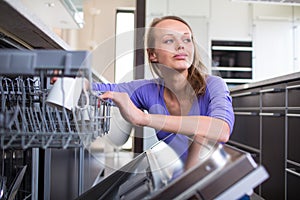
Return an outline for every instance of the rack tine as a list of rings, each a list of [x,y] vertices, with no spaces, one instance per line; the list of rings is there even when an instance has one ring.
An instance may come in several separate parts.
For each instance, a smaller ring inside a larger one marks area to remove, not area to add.
[[[27,119],[26,121],[26,116],[25,111],[26,113],[25,109],[27,108],[22,108],[24,109],[20,109],[19,113],[20,111],[21,121],[22,130],[20,131],[17,132],[29,132],[29,127]]]
[[[67,127],[70,133],[71,132],[72,132],[70,124],[69,117],[68,116],[65,108],[63,108],[63,118],[65,118],[65,120]]]
[[[17,132],[21,132],[20,124],[18,115],[19,115],[20,112],[21,114],[21,110],[19,106],[18,105],[14,108],[12,109],[18,109],[18,114],[14,121],[15,123],[15,125]]]
[[[50,131],[55,132],[56,132],[55,123],[54,125],[54,120],[51,113],[52,113],[51,109],[52,110],[49,106],[47,106],[45,107],[47,115],[46,113],[46,115],[48,118],[49,125],[50,127]]]
[[[29,107],[30,115],[29,115],[31,119],[30,121],[32,122],[33,132],[38,132],[38,129],[36,125],[36,121],[34,116],[33,109],[32,107]]]
[[[57,108],[55,106],[54,112],[55,110],[57,121],[57,123],[59,127],[59,129],[61,132],[65,132],[65,129],[63,125],[62,120],[60,116]]]
[[[42,129],[42,131],[45,132],[49,132],[50,130],[46,121],[45,114],[39,106],[38,108],[39,112],[38,112],[40,116],[41,121],[42,119],[42,125],[41,123]]]

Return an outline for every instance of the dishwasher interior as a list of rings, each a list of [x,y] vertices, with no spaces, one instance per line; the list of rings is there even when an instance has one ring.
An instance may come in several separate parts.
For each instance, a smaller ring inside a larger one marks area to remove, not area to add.
[[[51,81],[54,77],[62,80],[63,77],[78,78],[92,82],[92,78],[90,56],[89,52],[85,51],[43,50],[22,50],[0,49],[0,101],[1,105],[0,110],[0,161],[0,199],[50,199],[50,182],[46,179],[51,177],[50,167],[51,163],[51,152],[49,149],[57,150],[57,149],[74,151],[78,157],[76,161],[78,174],[76,180],[76,184],[78,184],[77,195],[83,192],[83,165],[81,164],[84,159],[84,148],[87,148],[95,138],[100,137],[108,133],[110,126],[110,111],[111,103],[97,98],[98,94],[89,92],[87,96],[81,93],[76,108],[68,109],[63,106],[59,107],[46,103],[47,98],[52,87]],[[67,98],[64,91],[61,98]],[[80,106],[88,104],[88,108]],[[86,120],[86,115],[88,115],[88,120]]]

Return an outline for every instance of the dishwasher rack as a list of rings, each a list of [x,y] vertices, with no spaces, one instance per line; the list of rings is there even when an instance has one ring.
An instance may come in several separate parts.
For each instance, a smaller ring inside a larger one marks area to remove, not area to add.
[[[0,110],[0,149],[17,148],[23,149],[32,148],[68,148],[86,146],[90,144],[96,137],[104,135],[108,133],[110,126],[110,111],[111,103],[97,98],[97,94],[89,93],[89,105],[88,109],[69,110],[49,105],[45,102],[51,88],[50,82],[53,77],[83,77],[91,81],[91,77],[90,60],[88,52],[84,51],[42,50],[0,50],[0,101],[1,105]],[[86,102],[85,96],[81,95],[78,104]],[[89,115],[89,121],[83,118],[84,113]]]

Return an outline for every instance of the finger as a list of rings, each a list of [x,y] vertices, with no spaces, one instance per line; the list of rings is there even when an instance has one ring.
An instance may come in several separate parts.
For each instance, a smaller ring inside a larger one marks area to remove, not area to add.
[[[114,92],[109,91],[107,92],[106,92],[100,95],[99,98],[104,100],[111,99],[113,100]]]

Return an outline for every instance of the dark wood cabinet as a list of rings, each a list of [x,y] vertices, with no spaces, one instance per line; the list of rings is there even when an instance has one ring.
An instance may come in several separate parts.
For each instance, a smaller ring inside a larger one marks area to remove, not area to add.
[[[287,106],[289,109],[293,109],[294,108],[299,110],[300,106],[300,81],[293,81],[295,82],[288,83],[287,88]]]
[[[260,91],[261,97],[261,103],[262,108],[272,108],[276,107],[277,108],[281,108],[285,107],[285,84],[274,84],[276,85],[265,86],[267,87],[262,87]]]
[[[258,150],[260,149],[260,122],[259,111],[235,111],[235,123],[232,135],[231,136],[231,140],[235,141],[239,143],[244,144],[252,148],[254,148]]]
[[[290,199],[291,200],[295,199],[299,199],[300,193],[299,187],[300,181],[300,166],[289,164],[287,170],[287,195],[286,199]]]
[[[260,96],[259,89],[253,89],[251,90],[244,90],[240,92],[234,93],[231,94],[233,103],[233,107],[238,110],[239,109],[248,109],[253,107],[258,108],[260,107]]]
[[[252,89],[248,90],[243,90],[242,92],[238,92],[231,95],[232,97],[233,104],[235,116],[235,123],[232,135],[231,136],[231,140],[248,146],[257,150],[261,149],[260,148],[260,120],[259,116],[260,108],[260,96],[259,89]]]
[[[298,199],[300,195],[299,184],[300,186],[300,149],[299,145],[300,137],[299,127],[300,121],[300,81],[295,81],[287,84],[286,90],[287,94],[286,96],[287,100],[287,106],[286,104],[287,109],[286,116],[287,123],[286,132],[287,145],[286,152],[287,156],[286,161],[286,199]]]
[[[300,137],[299,127],[300,121],[300,111],[295,112],[291,111],[290,110],[287,114],[287,159],[295,162],[300,163],[300,145],[299,147]]]
[[[257,193],[266,199],[298,199],[300,195],[299,184],[300,186],[300,149],[299,145],[300,137],[299,127],[300,121],[300,73],[295,73],[289,75],[236,87],[231,89],[231,92],[235,114],[235,125],[229,143],[251,153],[255,159],[256,162],[263,165],[269,173],[270,177],[258,187]]]
[[[267,170],[270,176],[261,186],[261,195],[266,199],[284,199],[285,169],[285,120],[284,111],[278,111],[268,110],[268,112],[260,112],[261,119],[262,133],[261,158],[261,163]]]

